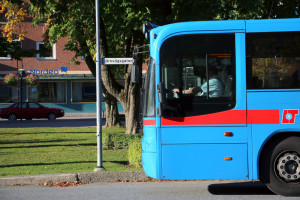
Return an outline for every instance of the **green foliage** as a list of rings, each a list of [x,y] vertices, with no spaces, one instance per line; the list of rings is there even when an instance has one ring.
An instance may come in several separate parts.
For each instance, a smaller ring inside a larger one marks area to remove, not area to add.
[[[136,135],[120,133],[103,133],[102,136],[102,144],[104,149],[124,149],[128,148],[128,145],[130,141],[135,139],[137,138],[139,139],[143,136],[139,135]]]
[[[135,138],[129,142],[128,154],[128,158],[129,162],[131,165],[135,165],[137,167],[142,167],[142,161],[141,157],[142,149],[142,142],[141,138]]]

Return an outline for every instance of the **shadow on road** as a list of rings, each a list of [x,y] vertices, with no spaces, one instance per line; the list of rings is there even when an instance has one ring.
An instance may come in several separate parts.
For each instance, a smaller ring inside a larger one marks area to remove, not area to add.
[[[96,119],[94,118],[70,118],[72,119],[64,118],[58,118],[60,119],[53,120],[53,121],[45,119],[23,120],[19,120],[11,122],[12,121],[4,120],[0,120],[0,128],[20,128],[41,127],[95,127],[96,125]],[[106,121],[105,119],[102,119],[102,126],[104,126]],[[125,125],[125,121],[121,121],[122,124]]]
[[[59,119],[52,121],[46,119],[34,120],[19,120],[12,122],[11,122],[7,120],[0,120],[0,128],[19,128],[38,127],[89,127],[96,126],[96,119],[94,118],[84,118],[82,119]],[[102,125],[104,125],[106,120],[102,120]]]
[[[277,195],[268,189],[266,185],[265,185],[260,182],[256,181],[257,182],[248,182],[240,183],[242,182],[234,183],[228,183],[212,184],[208,186],[208,190],[211,194],[218,195],[273,195]]]

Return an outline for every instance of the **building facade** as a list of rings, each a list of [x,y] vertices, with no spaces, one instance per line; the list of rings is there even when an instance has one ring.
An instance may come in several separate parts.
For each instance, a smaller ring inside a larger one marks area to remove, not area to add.
[[[96,113],[96,81],[82,57],[77,59],[81,65],[69,64],[74,55],[74,53],[70,51],[64,50],[67,38],[62,38],[50,48],[46,47],[43,41],[43,25],[32,27],[31,22],[23,22],[22,25],[26,32],[27,32],[26,37],[20,44],[23,49],[28,49],[43,50],[43,53],[38,54],[34,57],[25,57],[20,61],[14,60],[8,55],[0,55],[0,107],[6,107],[10,104],[21,100],[21,94],[20,84],[16,87],[9,87],[4,84],[3,80],[6,74],[17,73],[19,69],[25,69],[26,74],[36,74],[39,78],[39,82],[38,86],[30,86],[23,84],[22,94],[23,98],[23,101],[34,101],[47,105],[45,106],[60,108],[64,109],[66,113]],[[6,22],[2,20],[2,24]],[[0,32],[3,27],[0,27]]]

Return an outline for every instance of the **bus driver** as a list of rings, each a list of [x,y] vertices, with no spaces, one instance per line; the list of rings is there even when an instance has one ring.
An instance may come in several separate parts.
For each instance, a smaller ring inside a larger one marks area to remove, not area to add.
[[[217,69],[213,68],[209,70],[209,96],[218,96],[223,95],[223,91],[224,89],[223,85],[219,79],[217,77]],[[205,82],[205,83],[198,87],[195,87],[187,89],[182,91],[182,94],[196,94],[200,92],[201,92],[201,95],[199,96],[207,96],[207,82]],[[178,93],[181,91],[177,88],[175,88],[174,90],[173,88],[173,93]]]

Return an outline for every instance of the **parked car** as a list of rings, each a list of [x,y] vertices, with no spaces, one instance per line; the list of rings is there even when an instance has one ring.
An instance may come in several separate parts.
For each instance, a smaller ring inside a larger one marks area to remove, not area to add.
[[[65,113],[63,109],[53,108],[46,107],[38,103],[34,102],[22,102],[22,118],[25,119],[29,120],[33,118],[47,118],[50,120],[54,120],[59,117],[63,117]],[[21,102],[18,102],[11,105],[6,108],[0,108],[0,118],[5,118],[11,121],[13,121],[21,118]]]

